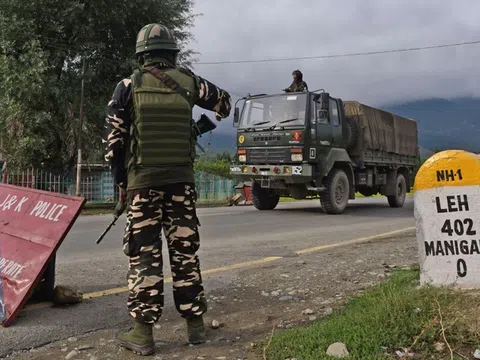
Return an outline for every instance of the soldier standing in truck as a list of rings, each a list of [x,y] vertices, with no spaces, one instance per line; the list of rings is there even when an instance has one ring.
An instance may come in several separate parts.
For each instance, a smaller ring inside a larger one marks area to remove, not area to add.
[[[283,91],[288,92],[295,92],[308,91],[308,87],[305,81],[303,81],[303,75],[301,71],[297,69],[292,72],[293,81],[289,88],[283,89]]]

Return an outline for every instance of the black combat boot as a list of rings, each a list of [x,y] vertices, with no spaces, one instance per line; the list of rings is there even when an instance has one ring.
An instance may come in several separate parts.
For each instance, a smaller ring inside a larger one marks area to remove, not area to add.
[[[118,345],[130,350],[139,355],[145,356],[153,354],[155,350],[155,343],[153,337],[153,325],[135,322],[135,326],[124,332],[118,334],[115,340]]]
[[[206,340],[206,329],[203,320],[203,316],[195,316],[195,317],[187,319],[187,325],[188,339],[189,343],[194,344],[203,344]]]

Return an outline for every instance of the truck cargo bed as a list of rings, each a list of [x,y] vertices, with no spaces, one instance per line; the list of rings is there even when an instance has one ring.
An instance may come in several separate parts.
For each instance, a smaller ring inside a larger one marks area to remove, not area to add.
[[[365,161],[372,161],[377,154],[382,154],[400,155],[403,157],[414,157],[418,156],[418,133],[416,121],[396,115],[386,111],[374,108],[356,101],[344,101],[345,116],[356,122],[358,130],[358,138],[354,147],[348,151],[351,157],[359,158]]]

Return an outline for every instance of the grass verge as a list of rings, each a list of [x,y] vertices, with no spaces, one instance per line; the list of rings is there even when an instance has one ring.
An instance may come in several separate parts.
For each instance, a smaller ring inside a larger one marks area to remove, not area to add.
[[[342,309],[313,323],[305,328],[297,328],[278,333],[273,336],[265,354],[269,360],[283,360],[287,359],[310,360],[333,359],[325,354],[329,345],[336,342],[341,342],[345,344],[350,354],[346,359],[374,360],[379,359],[471,359],[473,353],[479,344],[478,321],[480,317],[478,300],[479,292],[454,290],[450,288],[418,287],[419,270],[397,270],[383,283],[367,291],[361,296],[354,298]],[[414,353],[414,357],[399,357],[396,351]]]
[[[319,200],[319,198],[317,197],[308,197],[302,200],[297,200],[293,198],[285,197],[281,197],[280,200],[280,202],[294,202],[298,201],[313,200]]]

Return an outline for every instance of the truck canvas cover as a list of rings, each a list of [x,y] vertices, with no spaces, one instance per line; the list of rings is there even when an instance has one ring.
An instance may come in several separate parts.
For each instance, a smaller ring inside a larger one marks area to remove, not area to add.
[[[367,150],[379,151],[407,156],[417,156],[417,150],[418,144],[417,139],[417,125],[416,121],[409,119],[378,109],[365,105],[355,101],[344,101],[345,116],[357,123],[359,134],[356,146],[349,152],[354,156],[362,156],[363,152]]]

